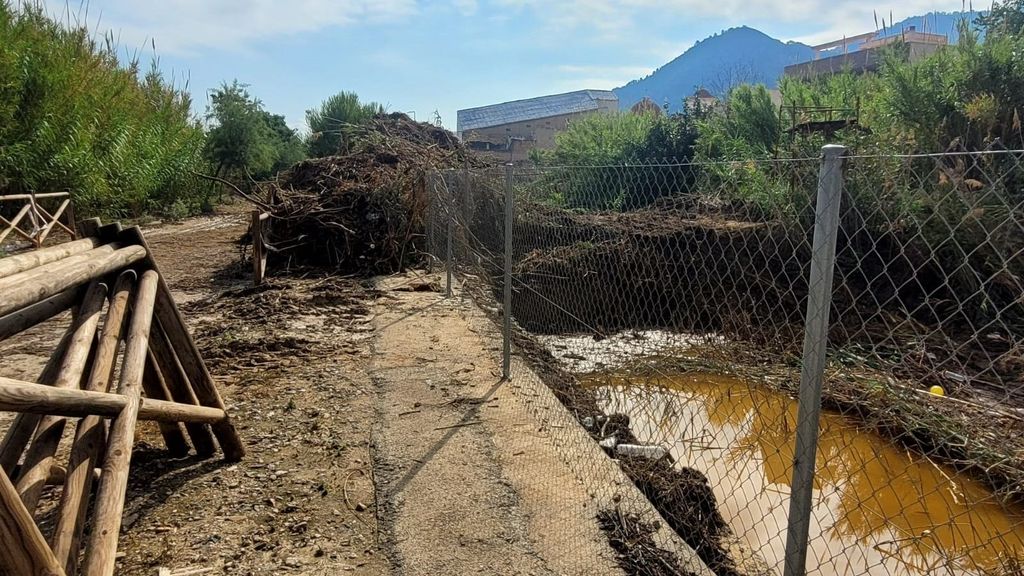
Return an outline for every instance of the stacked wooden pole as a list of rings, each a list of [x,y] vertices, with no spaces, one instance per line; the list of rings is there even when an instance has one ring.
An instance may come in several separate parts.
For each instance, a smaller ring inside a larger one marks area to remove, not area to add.
[[[139,420],[157,421],[169,454],[179,457],[194,449],[198,456],[212,456],[219,446],[227,460],[239,460],[245,451],[217,390],[140,230],[90,221],[82,224],[83,239],[29,253],[0,259],[0,341],[70,309],[72,322],[35,383],[0,377],[0,410],[18,413],[0,443],[0,574],[28,574],[105,576],[113,574],[136,425]],[[45,484],[62,485],[53,534],[44,535],[33,518]],[[66,469],[57,462],[58,449],[69,423],[75,426]]]

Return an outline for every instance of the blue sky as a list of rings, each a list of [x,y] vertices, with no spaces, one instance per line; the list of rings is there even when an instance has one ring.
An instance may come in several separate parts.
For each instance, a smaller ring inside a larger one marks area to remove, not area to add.
[[[66,19],[68,7],[94,29],[113,30],[123,49],[141,49],[148,58],[153,42],[164,74],[188,79],[199,113],[205,108],[207,90],[234,78],[248,85],[271,112],[284,114],[292,127],[305,129],[304,111],[338,90],[356,91],[362,99],[382,102],[392,111],[414,112],[418,120],[432,120],[436,109],[447,127],[454,129],[456,109],[583,88],[609,89],[649,73],[687,49],[696,41],[733,26],[749,25],[777,38],[814,43],[875,29],[875,15],[897,20],[935,10],[956,11],[965,8],[961,0],[890,0],[888,5],[859,0],[201,0],[90,0],[86,12],[77,1],[46,0],[47,10]]]

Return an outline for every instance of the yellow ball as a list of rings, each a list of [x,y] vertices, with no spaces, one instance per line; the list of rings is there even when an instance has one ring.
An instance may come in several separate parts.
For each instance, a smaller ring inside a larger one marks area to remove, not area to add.
[[[944,396],[945,393],[943,388],[938,385],[934,385],[930,387],[929,392],[934,395],[939,396]]]

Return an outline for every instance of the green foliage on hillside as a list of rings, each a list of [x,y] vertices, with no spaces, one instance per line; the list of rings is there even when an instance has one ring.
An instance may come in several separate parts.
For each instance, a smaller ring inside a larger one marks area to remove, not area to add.
[[[24,192],[71,191],[80,214],[98,214],[111,217],[130,217],[148,212],[195,211],[207,202],[206,187],[193,174],[203,167],[203,129],[192,115],[189,93],[164,79],[154,65],[150,71],[141,75],[139,59],[119,62],[111,35],[97,42],[85,28],[60,26],[31,4],[15,6],[0,1],[0,194]]]

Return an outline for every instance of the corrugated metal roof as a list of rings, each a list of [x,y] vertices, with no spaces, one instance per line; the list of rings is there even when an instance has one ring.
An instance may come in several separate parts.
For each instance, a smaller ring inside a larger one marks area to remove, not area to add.
[[[568,93],[544,96],[461,110],[457,111],[457,131],[461,132],[504,124],[531,120],[566,114],[598,110],[600,101],[617,101],[617,97],[612,91],[594,90],[581,90]]]

